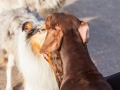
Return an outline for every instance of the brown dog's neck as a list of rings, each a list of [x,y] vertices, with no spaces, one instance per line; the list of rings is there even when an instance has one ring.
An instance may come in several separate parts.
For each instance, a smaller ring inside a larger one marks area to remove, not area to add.
[[[72,76],[79,76],[79,74],[81,75],[82,73],[91,72],[98,72],[97,68],[96,68],[91,59],[88,52],[87,47],[86,45],[82,43],[82,41],[77,33],[77,35],[74,34],[76,33],[69,33],[69,31],[66,35],[65,33],[63,39],[62,43],[61,50],[60,52],[63,64],[63,69],[64,77],[68,77],[69,75]]]

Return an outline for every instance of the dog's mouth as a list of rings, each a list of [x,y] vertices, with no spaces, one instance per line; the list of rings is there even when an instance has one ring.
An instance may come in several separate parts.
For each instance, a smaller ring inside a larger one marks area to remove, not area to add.
[[[50,57],[49,58],[49,53],[44,53],[43,56],[47,61]]]

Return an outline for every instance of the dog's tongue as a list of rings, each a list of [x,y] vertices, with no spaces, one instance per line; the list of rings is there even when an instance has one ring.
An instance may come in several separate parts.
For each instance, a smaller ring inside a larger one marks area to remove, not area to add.
[[[44,53],[43,56],[47,61],[49,58],[49,57],[48,53]]]

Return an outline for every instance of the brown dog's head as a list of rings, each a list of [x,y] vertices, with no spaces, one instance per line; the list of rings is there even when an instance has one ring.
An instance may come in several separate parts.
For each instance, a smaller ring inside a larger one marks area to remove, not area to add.
[[[57,50],[60,46],[62,38],[68,30],[77,30],[78,34],[79,33],[81,40],[82,38],[83,43],[87,43],[89,39],[89,28],[88,24],[84,22],[79,20],[78,18],[71,14],[67,12],[62,12],[64,13],[54,13],[50,15],[47,17],[45,25],[46,25],[46,28],[48,31],[45,41],[43,44],[43,46],[41,48],[41,53],[53,52],[53,51]]]

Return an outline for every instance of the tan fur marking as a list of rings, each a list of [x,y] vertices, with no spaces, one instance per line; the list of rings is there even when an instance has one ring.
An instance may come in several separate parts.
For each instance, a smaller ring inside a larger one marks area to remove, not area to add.
[[[89,25],[87,23],[83,22],[81,24],[82,26],[87,25]]]
[[[32,23],[31,22],[27,22],[24,28],[24,30],[31,30],[32,28]]]
[[[38,37],[37,39],[38,35],[39,34],[36,34],[34,35],[30,38],[32,46],[32,49],[35,54],[38,53],[39,56],[40,52],[40,45]]]
[[[39,52],[40,48],[39,44],[35,42],[33,43],[32,44],[33,50],[37,52]]]
[[[50,65],[52,68],[54,72],[55,78],[56,76],[56,69],[52,63],[51,56],[51,54],[49,52],[48,55],[49,59],[47,60]]]

